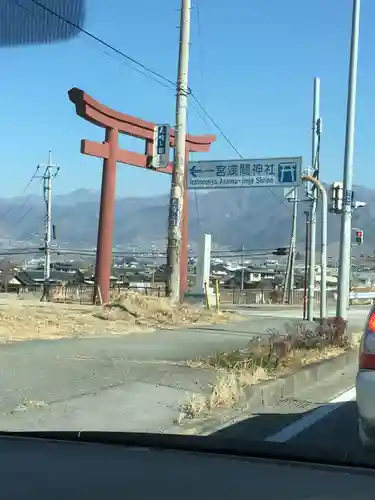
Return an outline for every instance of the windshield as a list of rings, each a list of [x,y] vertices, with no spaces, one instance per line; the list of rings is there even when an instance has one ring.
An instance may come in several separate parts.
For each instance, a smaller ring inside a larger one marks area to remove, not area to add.
[[[375,442],[374,318],[369,314],[375,291],[372,178],[368,175],[371,113],[363,103],[371,103],[371,63],[366,51],[375,36],[364,19],[365,39],[358,45],[360,3],[347,1],[340,6],[326,0],[209,2],[203,0],[160,2],[23,0],[0,2],[2,70],[1,146],[3,169],[0,197],[0,369],[0,430],[82,430],[188,434],[293,445],[307,449],[369,450]],[[354,159],[356,100],[361,151]],[[357,65],[365,77],[356,95]],[[375,4],[366,2],[368,18],[375,14]]]

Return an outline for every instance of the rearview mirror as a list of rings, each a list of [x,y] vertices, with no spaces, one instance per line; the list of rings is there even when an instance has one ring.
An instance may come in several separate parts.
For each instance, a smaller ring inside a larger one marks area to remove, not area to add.
[[[0,0],[0,46],[5,47],[25,45],[43,44],[47,44],[71,39],[77,36],[84,23],[85,13],[85,0]]]

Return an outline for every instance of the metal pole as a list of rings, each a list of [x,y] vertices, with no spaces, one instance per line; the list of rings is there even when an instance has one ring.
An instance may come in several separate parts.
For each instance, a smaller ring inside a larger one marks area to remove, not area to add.
[[[44,274],[43,293],[40,301],[42,301],[49,298],[50,275],[51,257],[52,222],[52,182],[59,170],[58,166],[52,164],[52,160],[51,151],[49,151],[48,165],[44,165],[45,168],[43,175],[40,177],[43,181],[43,193],[45,205],[44,234]],[[40,164],[38,168],[43,167]]]
[[[338,296],[337,299],[337,316],[346,319],[347,315],[349,287],[350,263],[351,228],[353,177],[354,140],[355,130],[356,96],[357,78],[358,56],[359,25],[360,15],[360,0],[353,0],[352,25],[348,92],[346,126],[345,155],[343,177],[343,207],[341,223],[339,264]]]
[[[173,303],[183,300],[180,296],[180,259],[181,237],[181,221],[183,210],[183,204],[185,185],[185,153],[187,122],[188,86],[189,49],[190,37],[190,18],[191,0],[181,0],[180,40],[177,85],[176,114],[174,158],[174,168],[172,174],[172,181],[170,197],[168,225],[168,238],[167,261],[168,274],[167,287],[167,293]]]
[[[322,215],[321,243],[321,275],[320,298],[320,319],[322,323],[325,320],[327,315],[327,288],[326,284],[327,278],[327,230],[328,208],[327,194],[321,183],[320,185],[320,189],[322,200]]]
[[[305,211],[306,220],[305,227],[305,251],[304,268],[305,266],[304,275],[304,286],[303,309],[303,319],[306,320],[307,318],[307,287],[308,273],[309,251],[309,239],[310,217],[310,211]]]
[[[52,173],[51,152],[49,152],[49,159],[48,164],[45,171],[44,180],[44,198],[46,207],[45,222],[44,247],[45,249],[44,279],[45,282],[48,283],[50,276],[50,246],[51,240],[52,218]]]
[[[320,319],[322,323],[326,317],[326,306],[327,302],[326,295],[326,286],[327,264],[327,228],[328,208],[327,195],[325,190],[323,186],[318,179],[311,176],[303,176],[302,180],[313,182],[319,190],[321,194],[322,202],[322,211],[321,234],[321,271],[320,294]]]
[[[289,287],[290,275],[291,255],[292,250],[291,249],[291,244],[289,247],[287,262],[284,278],[284,285],[282,301],[284,303],[286,303],[289,295],[288,293]]]
[[[51,241],[52,219],[52,170],[51,151],[49,151],[49,159],[43,177],[43,188],[45,205],[46,209],[45,216],[44,241],[44,286],[43,297],[48,299],[49,293],[50,272],[51,256],[51,251],[50,247]]]
[[[292,230],[291,241],[291,253],[290,272],[290,276],[289,299],[289,303],[292,304],[294,303],[294,286],[295,276],[294,278],[295,270],[296,243],[297,235],[296,236],[297,228],[297,211],[298,203],[297,188],[295,191],[295,198],[293,202]]]
[[[244,289],[244,250],[245,250],[244,246],[242,246],[241,263],[241,291],[245,290]]]
[[[349,285],[348,304],[348,310],[350,306],[350,292],[352,291],[353,285],[353,248],[354,244],[352,242],[352,235],[351,233],[350,247],[350,251],[349,260],[350,264],[349,275]],[[351,227],[351,232],[354,231],[359,231],[362,229],[354,227]]]
[[[349,284],[348,304],[348,309],[350,306],[350,293],[352,289],[353,275],[353,266],[352,259],[353,261],[352,252],[352,243],[350,246],[350,253],[349,257],[350,265]]]
[[[313,318],[314,302],[315,280],[315,262],[316,240],[316,222],[317,200],[317,194],[316,189],[313,189],[313,197],[310,210],[310,244],[309,255],[308,288],[307,311],[307,319],[311,322]],[[312,139],[312,166],[315,177],[319,169],[318,158],[317,154],[318,150],[317,122],[319,118],[320,108],[320,78],[314,78],[313,105],[313,116]]]

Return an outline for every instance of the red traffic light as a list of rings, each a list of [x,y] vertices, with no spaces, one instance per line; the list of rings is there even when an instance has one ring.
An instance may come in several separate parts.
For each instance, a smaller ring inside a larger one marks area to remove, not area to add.
[[[363,233],[362,231],[357,231],[356,234],[356,236],[361,237]]]

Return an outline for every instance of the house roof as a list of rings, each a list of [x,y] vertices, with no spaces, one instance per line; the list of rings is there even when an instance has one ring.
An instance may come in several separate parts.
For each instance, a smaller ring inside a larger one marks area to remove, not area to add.
[[[26,271],[20,271],[17,275],[18,280],[25,286],[35,286],[35,283],[31,277]]]
[[[10,261],[6,259],[5,259],[0,262],[0,271],[4,272],[8,272],[13,270],[13,269],[17,267],[16,264],[15,264]]]
[[[42,282],[44,278],[44,270],[29,270],[27,271],[21,271],[18,275],[22,281],[27,286],[32,286],[39,282]],[[51,270],[50,275],[50,280],[55,281],[70,282],[76,279],[78,272],[73,273],[69,272]]]

